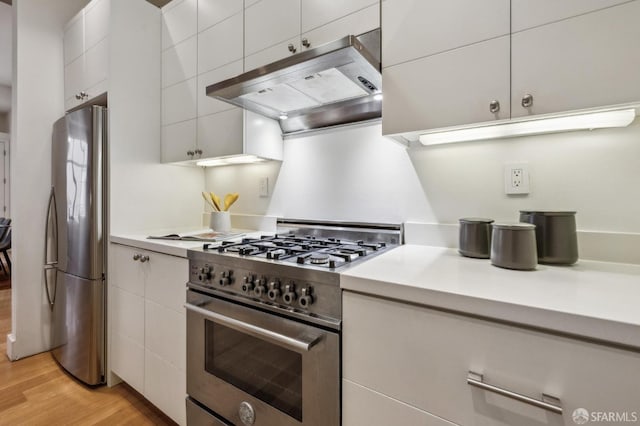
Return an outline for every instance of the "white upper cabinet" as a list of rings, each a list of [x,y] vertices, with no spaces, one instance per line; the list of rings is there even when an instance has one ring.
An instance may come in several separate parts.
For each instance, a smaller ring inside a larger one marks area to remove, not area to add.
[[[640,36],[640,1],[565,0],[561,1],[494,0],[486,2],[459,0],[448,2],[413,0],[382,0],[383,134],[393,135],[549,113],[554,113],[640,101],[640,86],[636,83],[640,71],[640,50],[636,46]],[[528,94],[534,101],[530,104],[522,101]]]
[[[358,35],[380,27],[380,4],[378,0],[332,0],[328,1],[314,0],[260,0],[245,3],[245,69],[250,70],[311,48],[339,39],[348,35]]]
[[[245,26],[244,55],[249,56],[270,47],[277,47],[278,56],[271,59],[276,60],[291,55],[294,48],[297,52],[300,47],[298,43],[293,44],[290,51],[289,42],[291,38],[299,38],[300,32],[300,0],[261,0],[245,8]]]
[[[510,9],[508,0],[493,0],[489,2],[479,2],[472,0],[458,0],[447,2],[408,0],[382,0],[382,50],[383,80],[383,134],[391,134],[450,126],[460,124],[509,118],[510,101],[509,84],[509,17]]]
[[[341,38],[347,35],[358,35],[380,27],[380,1],[363,0],[333,1],[309,0],[301,0],[301,31],[302,49],[312,48]]]
[[[175,45],[196,34],[197,30],[197,0],[174,0],[162,9],[162,46],[163,50]]]
[[[244,111],[228,103],[217,100],[206,95],[206,90],[208,86],[240,74],[246,69],[245,64],[245,10],[242,0],[185,0],[175,5],[171,3],[162,9],[165,32],[172,28],[178,42],[165,46],[163,53],[162,129],[161,156],[163,162],[180,162],[243,154],[261,155],[259,150],[249,149],[252,145],[246,142]],[[261,1],[255,3],[258,13],[255,18],[257,25],[265,25],[264,19],[276,19],[280,15],[274,10],[265,18],[263,7],[267,4],[276,9],[282,2]],[[280,146],[278,157],[262,155],[266,158],[282,159],[281,149],[282,141],[280,129],[268,126],[265,132],[275,132],[279,141],[274,142],[270,135],[265,135],[269,141]],[[278,34],[260,38],[259,42],[269,39],[264,45],[278,42]],[[294,35],[299,38],[299,5],[295,25]],[[184,22],[175,22],[181,15]]]
[[[511,15],[512,25],[511,30],[514,33],[527,29],[587,13],[619,4],[627,2],[630,0],[565,0],[561,1],[553,0],[511,0],[512,13]]]
[[[110,15],[110,0],[93,0],[65,25],[63,38],[65,71],[65,109],[69,110],[102,94],[107,91],[108,71],[108,59],[109,55],[108,42]]]
[[[468,45],[509,34],[510,30],[510,0],[492,0],[488,1],[462,0],[439,1],[429,0],[382,0],[382,60],[383,68]]]
[[[637,44],[640,39],[640,0],[628,3],[512,34],[512,117],[550,113],[640,101],[640,49]],[[527,108],[522,106],[522,98],[529,94],[533,96],[533,105]]]
[[[203,73],[242,59],[243,57],[243,14],[239,12],[204,30],[198,34],[198,74]]]
[[[236,14],[243,12],[243,0],[198,0],[197,9],[198,7],[198,32],[203,31],[212,26]]]
[[[509,35],[495,39],[429,56],[383,69],[383,134],[395,134],[410,131],[451,126],[463,123],[469,123],[509,118],[510,99],[509,76]],[[485,66],[468,66],[484,62]]]

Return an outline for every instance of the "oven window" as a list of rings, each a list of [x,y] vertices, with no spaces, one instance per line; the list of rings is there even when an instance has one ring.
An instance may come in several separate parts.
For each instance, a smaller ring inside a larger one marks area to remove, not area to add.
[[[302,418],[302,355],[258,338],[251,336],[205,319],[205,370],[223,380],[248,393],[301,422]]]

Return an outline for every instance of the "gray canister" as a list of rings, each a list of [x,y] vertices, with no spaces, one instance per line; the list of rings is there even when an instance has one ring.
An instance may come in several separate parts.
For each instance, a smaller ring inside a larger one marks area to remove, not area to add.
[[[543,264],[572,265],[578,260],[578,249],[575,214],[575,211],[520,211],[520,222],[532,223],[536,226],[536,234],[538,261]]]
[[[504,268],[522,270],[532,270],[536,268],[538,259],[537,258],[535,226],[527,223],[495,223],[492,228],[491,263],[496,266]]]
[[[458,220],[460,224],[459,233],[459,253],[468,257],[488,259],[490,256],[491,234],[491,227],[492,219],[480,218],[463,218]]]

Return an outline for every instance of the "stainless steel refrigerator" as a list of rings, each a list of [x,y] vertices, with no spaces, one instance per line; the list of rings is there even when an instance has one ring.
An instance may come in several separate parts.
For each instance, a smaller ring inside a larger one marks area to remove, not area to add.
[[[88,106],[65,115],[54,124],[52,139],[52,187],[49,199],[46,223],[45,254],[45,289],[51,312],[51,339],[53,356],[64,369],[86,384],[93,385],[105,383],[106,335],[106,254],[107,250],[106,185],[107,109],[99,106]]]

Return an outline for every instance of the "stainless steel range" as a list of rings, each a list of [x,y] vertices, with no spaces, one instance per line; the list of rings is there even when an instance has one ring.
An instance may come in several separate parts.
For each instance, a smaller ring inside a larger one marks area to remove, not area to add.
[[[284,426],[291,425],[340,425],[340,352],[341,306],[340,273],[401,243],[402,229],[400,225],[343,223],[279,220],[278,234],[223,243],[219,246],[204,244],[203,248],[189,251],[190,275],[187,294],[187,418],[189,425],[231,424]]]

